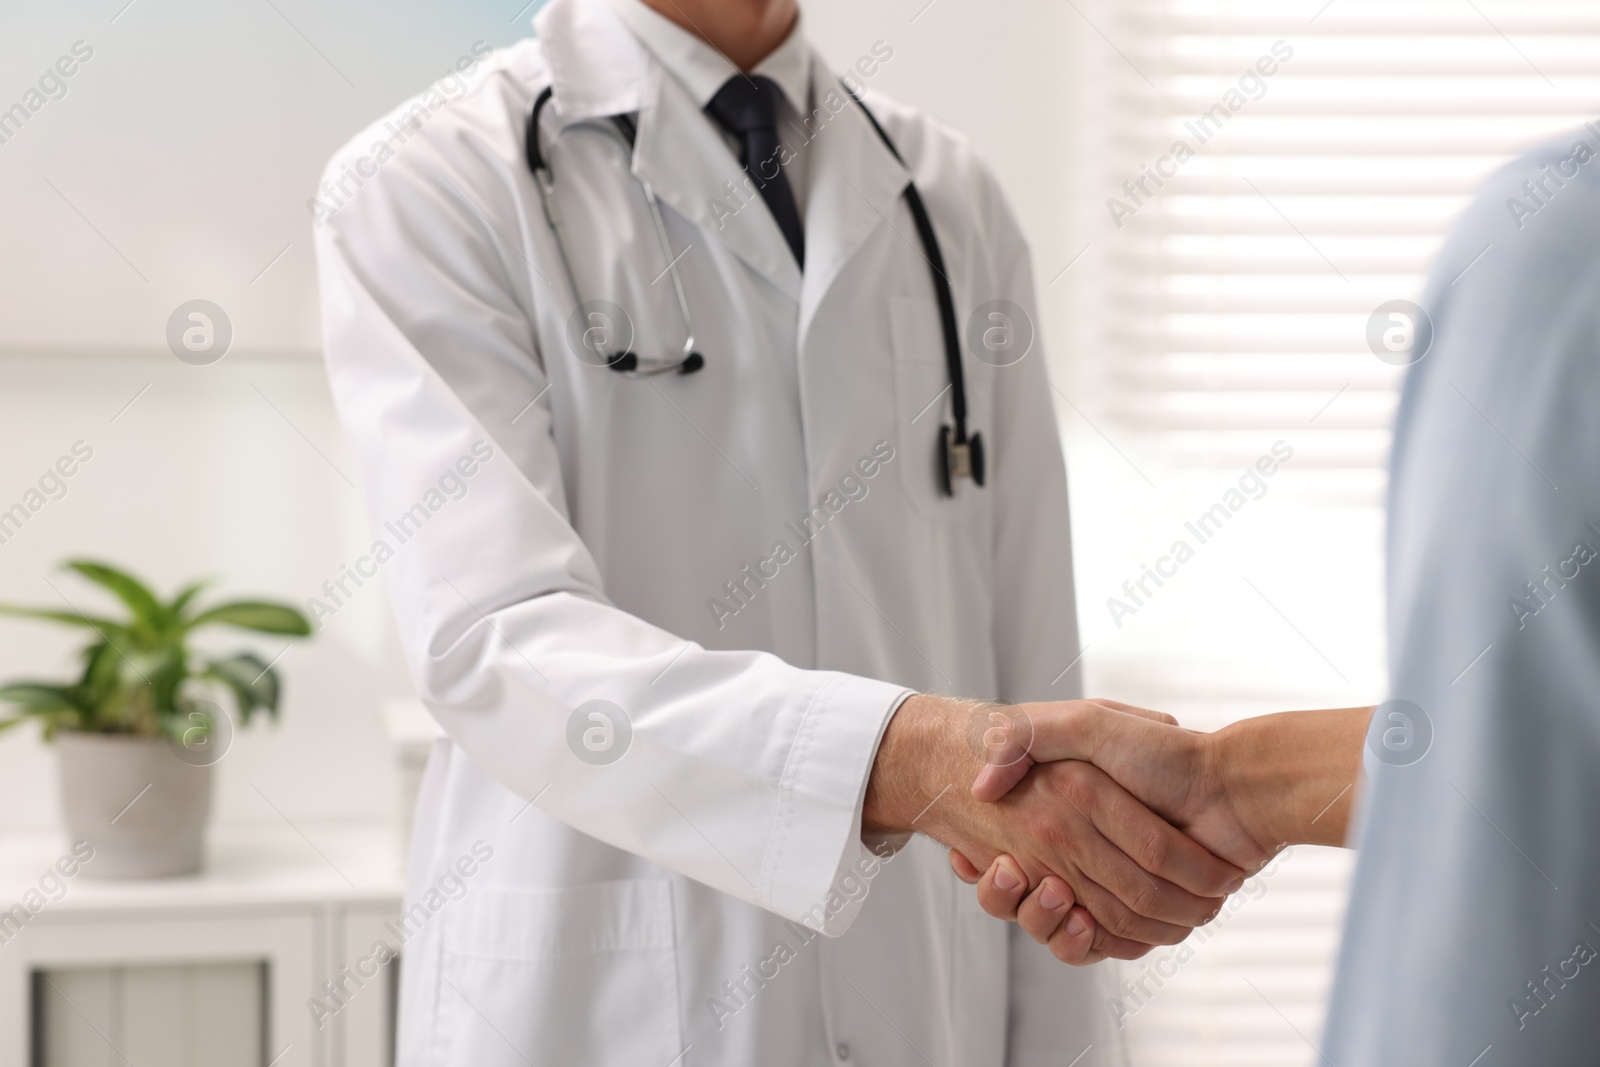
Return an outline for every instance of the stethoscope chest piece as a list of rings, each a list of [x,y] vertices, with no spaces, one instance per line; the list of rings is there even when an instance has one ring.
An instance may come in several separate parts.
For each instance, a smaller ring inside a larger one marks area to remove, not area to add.
[[[685,375],[699,371],[705,364],[704,358],[699,352],[691,351],[678,360],[662,361],[657,365],[651,365],[653,361],[643,361],[632,351],[613,352],[608,358],[606,365],[611,369],[630,377],[650,377],[670,373]]]
[[[975,432],[964,442],[958,442],[951,427],[947,424],[941,426],[936,464],[941,490],[945,496],[953,496],[956,479],[969,476],[976,486],[982,487],[985,483],[985,459],[981,434]]]

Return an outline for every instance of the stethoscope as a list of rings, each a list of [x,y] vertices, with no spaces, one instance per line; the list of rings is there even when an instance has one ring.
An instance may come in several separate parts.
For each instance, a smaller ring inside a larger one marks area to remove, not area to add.
[[[909,180],[903,192],[932,274],[943,337],[951,403],[951,423],[942,424],[935,461],[941,491],[952,497],[956,480],[967,476],[979,487],[985,485],[985,463],[981,434],[967,432],[966,390],[952,288],[947,277],[942,251],[924,203],[915,184]],[[705,358],[695,350],[696,336],[691,312],[671,244],[657,198],[650,183],[640,179],[661,253],[666,263],[687,337],[677,358],[647,359],[625,347],[601,355],[605,366],[628,377],[643,378],[674,373],[687,376],[704,368]],[[562,217],[556,202],[552,169],[539,144],[539,120],[554,91],[549,86],[542,91],[530,109],[525,132],[527,161],[540,190],[545,217],[552,229],[566,278],[580,308],[589,306],[578,283],[568,251]],[[862,100],[846,86],[846,91],[862,111],[886,148],[904,166],[899,150]],[[638,131],[633,116],[624,114],[607,118],[632,153]]]

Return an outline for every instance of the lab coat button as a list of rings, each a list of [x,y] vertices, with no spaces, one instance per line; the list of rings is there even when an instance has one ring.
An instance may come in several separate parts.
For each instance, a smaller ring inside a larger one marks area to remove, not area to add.
[[[847,1061],[850,1059],[851,1051],[848,1044],[841,1042],[836,1045],[836,1055],[838,1060],[843,1061]]]

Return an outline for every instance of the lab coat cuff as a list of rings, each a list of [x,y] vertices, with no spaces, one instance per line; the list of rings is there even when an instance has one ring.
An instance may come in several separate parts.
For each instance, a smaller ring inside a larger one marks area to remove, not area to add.
[[[865,791],[881,737],[895,711],[914,691],[890,683],[839,673],[816,692],[795,741],[794,754],[785,773],[780,812],[765,867],[764,888],[769,909],[830,937],[843,934],[859,911],[883,860],[895,850],[882,842],[870,848],[862,839],[861,824]]]

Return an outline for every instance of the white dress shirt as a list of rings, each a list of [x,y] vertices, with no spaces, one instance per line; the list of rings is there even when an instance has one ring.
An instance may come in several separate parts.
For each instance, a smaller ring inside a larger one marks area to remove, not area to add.
[[[727,80],[740,74],[738,66],[708,43],[637,0],[609,0],[613,8],[626,27],[704,109]],[[807,166],[806,149],[814,133],[809,132],[804,117],[812,113],[811,53],[797,20],[786,39],[749,73],[770,77],[783,91],[778,118],[779,138],[791,161],[784,167],[802,223],[806,215]],[[738,160],[738,139],[725,131],[709,117],[733,152],[735,168]]]

